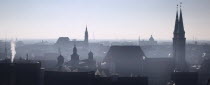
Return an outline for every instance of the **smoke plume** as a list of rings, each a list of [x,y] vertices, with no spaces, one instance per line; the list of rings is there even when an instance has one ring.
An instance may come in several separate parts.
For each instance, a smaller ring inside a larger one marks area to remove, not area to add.
[[[15,55],[16,55],[16,50],[15,49],[16,45],[14,41],[12,39],[11,44],[11,62],[13,63]]]

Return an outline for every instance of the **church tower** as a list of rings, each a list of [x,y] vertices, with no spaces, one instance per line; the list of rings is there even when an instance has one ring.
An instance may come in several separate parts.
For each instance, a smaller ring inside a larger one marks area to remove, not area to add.
[[[90,51],[88,54],[88,58],[89,60],[93,60],[93,53]]]
[[[74,45],[73,52],[73,54],[71,56],[71,60],[72,66],[78,66],[79,64],[79,55],[77,54],[77,50],[76,45]]]
[[[64,57],[60,54],[57,59],[57,65],[58,67],[63,65],[64,61]]]
[[[93,58],[93,52],[90,51],[88,54],[88,63],[87,63],[90,71],[93,71],[96,67],[96,62]]]
[[[88,43],[88,33],[87,26],[86,24],[85,36],[84,42],[87,43]]]
[[[183,22],[182,11],[180,7],[180,16],[178,16],[178,4],[177,6],[177,10],[175,24],[175,28],[173,34],[174,34],[173,39],[173,50],[174,66],[175,66],[174,69],[175,71],[179,71],[184,72],[188,71],[188,67],[186,62],[185,55],[186,43],[185,32]]]

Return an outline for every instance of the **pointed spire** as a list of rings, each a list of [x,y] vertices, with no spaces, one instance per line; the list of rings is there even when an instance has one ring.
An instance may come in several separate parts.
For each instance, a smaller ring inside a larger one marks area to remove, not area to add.
[[[86,23],[86,28],[85,32],[87,32],[87,25]]]
[[[174,33],[178,33],[178,31],[179,25],[178,27],[179,23],[179,21],[178,17],[179,19],[178,14],[178,4],[177,6],[177,10],[176,15],[175,26]]]
[[[182,11],[181,6],[182,8],[181,4],[182,6],[182,2],[180,2],[180,11],[179,24],[180,22],[179,27],[179,33],[185,33],[184,28],[183,22]]]
[[[84,39],[85,42],[88,43],[88,35],[87,24],[86,27]]]

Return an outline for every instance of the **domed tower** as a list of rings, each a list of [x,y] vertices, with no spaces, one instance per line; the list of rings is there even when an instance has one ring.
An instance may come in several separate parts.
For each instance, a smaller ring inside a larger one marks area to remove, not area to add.
[[[59,47],[59,52],[60,54],[57,59],[57,65],[58,67],[63,65],[64,61],[64,58],[61,54],[60,48]]]
[[[64,57],[60,54],[57,59],[57,66],[62,66],[64,62]]]
[[[151,36],[149,39],[149,41],[155,41],[152,35]]]
[[[93,60],[93,53],[90,51],[88,54],[88,60]]]
[[[88,54],[88,65],[89,69],[93,71],[94,70],[96,69],[96,62],[93,58],[93,53],[90,51]]]
[[[79,63],[79,55],[77,54],[77,50],[76,45],[74,45],[73,52],[73,54],[71,56],[71,62],[72,66],[77,66]]]

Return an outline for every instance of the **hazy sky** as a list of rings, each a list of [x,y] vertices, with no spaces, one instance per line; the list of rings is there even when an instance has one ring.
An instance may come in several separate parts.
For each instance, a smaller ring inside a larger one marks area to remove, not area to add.
[[[192,39],[194,35],[198,40],[202,40],[206,39],[210,40],[210,27],[209,29],[210,21],[210,0],[146,0],[0,0],[0,38],[5,38],[6,34],[8,38],[13,38],[17,37],[21,39],[30,38],[36,39],[39,38],[49,39],[50,38],[57,38],[60,36],[67,36],[73,39],[83,39],[86,23],[88,26],[89,36],[91,40],[95,34],[95,39],[138,39],[139,34],[142,39],[146,39],[153,35],[155,39],[171,40],[175,22],[176,4],[182,1],[183,5],[182,9],[183,11],[184,23],[186,34],[187,40]]]

